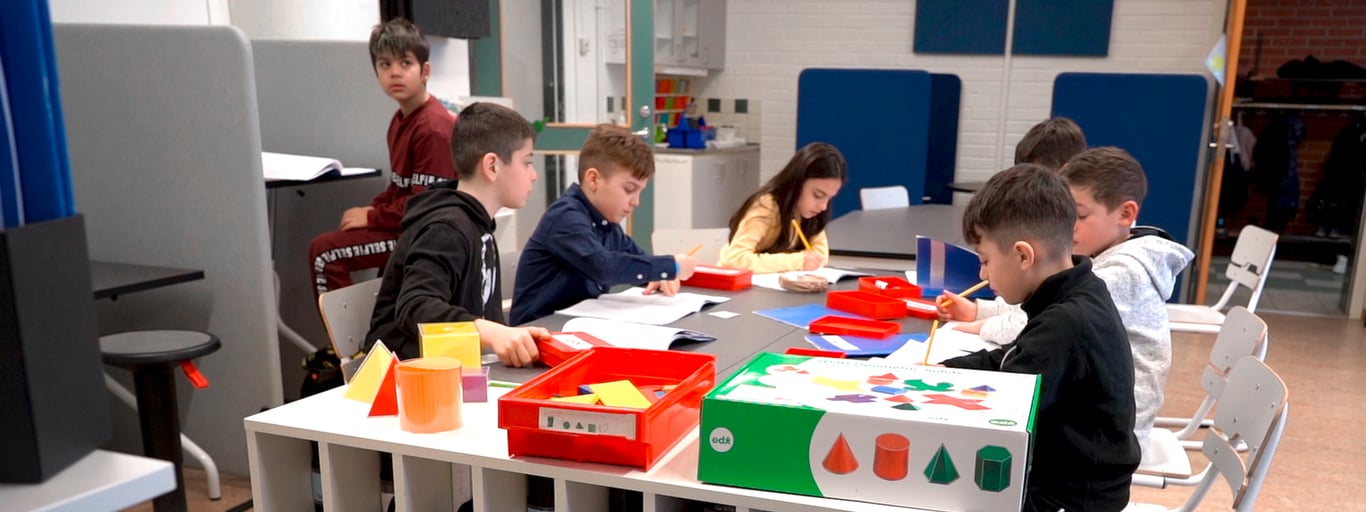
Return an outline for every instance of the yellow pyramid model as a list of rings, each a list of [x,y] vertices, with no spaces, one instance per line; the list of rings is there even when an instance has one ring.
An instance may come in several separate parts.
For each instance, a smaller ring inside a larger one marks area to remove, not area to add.
[[[375,343],[362,364],[361,368],[351,380],[348,388],[344,395],[345,398],[359,401],[367,404],[372,403],[393,361],[393,355],[383,343]]]

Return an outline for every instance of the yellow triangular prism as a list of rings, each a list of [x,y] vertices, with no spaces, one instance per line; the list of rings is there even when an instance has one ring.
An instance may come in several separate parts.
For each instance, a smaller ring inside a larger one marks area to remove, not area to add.
[[[567,397],[555,397],[550,399],[553,401],[560,402],[584,404],[589,405],[596,405],[598,401],[598,396],[595,394],[586,394],[582,395]]]
[[[393,359],[393,355],[382,342],[376,342],[366,357],[360,369],[350,382],[343,397],[369,404],[373,401],[385,376],[389,370]]]
[[[629,407],[643,409],[648,408],[651,404],[647,398],[628,380],[616,381],[589,385],[590,390],[597,395],[603,405],[608,406]]]

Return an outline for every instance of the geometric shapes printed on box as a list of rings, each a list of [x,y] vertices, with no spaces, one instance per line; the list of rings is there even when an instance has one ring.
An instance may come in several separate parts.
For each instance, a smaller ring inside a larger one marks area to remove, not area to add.
[[[890,402],[908,404],[914,402],[911,398],[905,395],[899,395],[884,397],[883,399]]]
[[[906,437],[891,433],[883,433],[876,438],[875,445],[874,473],[884,480],[893,481],[902,480],[908,473],[908,461],[910,442]]]
[[[916,1],[913,48],[913,53],[1000,55],[1004,53],[1009,5],[1008,0],[956,0],[952,1]]]
[[[389,370],[386,373],[377,391],[368,414],[369,417],[380,416],[389,416],[398,414],[398,409],[396,383],[396,369],[398,362],[396,359],[391,361]]]
[[[982,385],[970,388],[970,390],[984,393],[988,393],[995,392],[996,389],[988,385]]]
[[[947,450],[945,445],[941,444],[924,473],[932,484],[947,485],[957,479],[959,475]]]
[[[465,371],[473,372],[482,367],[479,333],[473,322],[448,322],[446,323],[427,323],[419,324],[420,338],[420,352],[423,357],[450,357],[458,359]]]
[[[964,399],[942,394],[924,395],[929,399],[928,404],[936,404],[949,405],[972,411],[981,410],[989,410],[990,408],[977,404],[982,400]]]
[[[858,381],[852,380],[839,380],[817,375],[813,380],[814,385],[825,386],[837,390],[852,391],[856,391],[860,389],[860,385]]]
[[[1009,487],[1012,456],[1007,448],[999,446],[988,445],[978,450],[976,456],[974,480],[979,488],[984,491],[999,492]]]
[[[897,376],[891,372],[880,375],[872,376],[868,377],[867,382],[876,386],[884,386],[889,385],[898,380]]]
[[[960,391],[961,395],[974,398],[980,399],[984,399],[988,397],[988,392],[971,389],[964,389]]]
[[[397,374],[399,417],[401,430],[414,433],[431,433],[453,430],[462,427],[461,410],[463,365],[458,359],[447,357],[424,357],[408,360],[398,364],[396,370]]]
[[[844,436],[840,433],[824,459],[822,465],[829,472],[835,474],[848,474],[858,469],[858,461]]]
[[[937,384],[928,384],[921,379],[905,380],[905,384],[910,390],[917,391],[931,391],[944,392],[951,391],[953,387],[952,383],[948,382],[941,382]]]
[[[867,403],[874,402],[878,399],[876,396],[864,394],[848,394],[844,395],[840,395],[829,398],[826,400],[833,401],[843,401],[853,403]]]
[[[904,403],[891,407],[894,409],[905,411],[919,411],[920,407],[910,403]]]
[[[647,409],[652,403],[628,380],[620,380],[611,382],[594,384],[589,385],[590,390],[594,393],[605,406]]]
[[[887,386],[876,386],[872,388],[872,391],[885,394],[894,395],[898,395],[903,393],[908,390],[904,389],[906,388]]]
[[[367,404],[372,403],[379,388],[394,359],[393,355],[383,343],[376,343],[365,358],[360,369],[348,384],[348,388],[344,395],[345,398],[362,402]]]

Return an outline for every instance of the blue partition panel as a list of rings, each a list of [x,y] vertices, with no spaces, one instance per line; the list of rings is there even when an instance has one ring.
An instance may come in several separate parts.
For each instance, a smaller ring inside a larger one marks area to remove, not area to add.
[[[808,69],[799,75],[797,119],[797,148],[812,142],[826,142],[838,147],[849,164],[849,178],[831,205],[834,217],[860,209],[859,192],[860,188],[899,185],[906,187],[911,204],[920,204],[925,193],[927,152],[931,111],[931,77],[928,72],[916,70]]]
[[[1148,180],[1148,195],[1141,207],[1139,224],[1158,226],[1167,231],[1177,240],[1192,246],[1197,234],[1189,230],[1193,219],[1199,215],[1199,206],[1203,157],[1206,151],[1209,103],[1211,96],[1211,84],[1204,75],[1064,73],[1055,78],[1051,115],[1072,118],[1081,127],[1090,146],[1117,146],[1130,152],[1142,165]]]
[[[947,185],[954,180],[956,165],[956,153],[958,141],[958,130],[961,102],[961,80],[954,74],[931,74],[932,94],[927,150],[925,196],[929,198],[927,202],[941,204],[952,204],[952,192]]]
[[[0,3],[0,56],[14,131],[13,135],[19,168],[18,176],[22,191],[19,195],[24,211],[23,219],[5,216],[5,223],[12,226],[22,222],[38,222],[71,216],[75,211],[68,164],[56,66],[47,3],[43,0],[8,0]],[[5,204],[17,204],[6,198]]]

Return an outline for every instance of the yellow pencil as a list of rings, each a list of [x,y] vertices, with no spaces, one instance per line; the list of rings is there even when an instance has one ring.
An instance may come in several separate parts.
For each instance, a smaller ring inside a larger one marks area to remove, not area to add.
[[[965,297],[978,291],[989,284],[989,280],[984,280],[958,294],[960,296]],[[944,299],[939,302],[940,307],[948,307],[951,303],[951,299]]]
[[[704,244],[698,244],[687,253],[687,256],[691,257],[696,255],[696,253],[702,249],[703,245]]]
[[[804,246],[806,251],[813,251],[812,247],[808,240],[805,236],[800,226],[800,223],[796,219],[792,219],[791,222],[794,229],[802,242]]]
[[[939,322],[936,318],[933,322],[928,336],[926,349],[922,365],[928,365],[929,360],[934,340],[935,334],[939,326]]]

